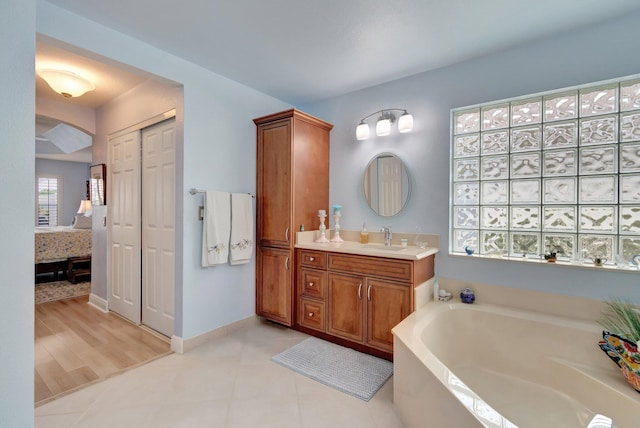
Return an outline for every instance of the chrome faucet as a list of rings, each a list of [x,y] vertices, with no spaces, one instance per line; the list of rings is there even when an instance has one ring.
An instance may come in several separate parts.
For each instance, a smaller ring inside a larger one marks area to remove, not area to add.
[[[631,264],[632,264],[637,267],[636,268],[640,269],[640,254],[636,254],[631,257]]]
[[[385,226],[380,229],[381,232],[384,232],[385,246],[391,246],[391,242],[392,236],[391,227],[389,226]]]

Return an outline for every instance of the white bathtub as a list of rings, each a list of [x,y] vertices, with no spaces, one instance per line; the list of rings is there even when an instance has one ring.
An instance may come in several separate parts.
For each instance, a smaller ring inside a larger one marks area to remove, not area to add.
[[[615,365],[597,346],[602,330],[597,324],[484,304],[474,304],[431,302],[414,313],[394,328],[394,405],[407,428],[430,427],[557,427],[603,428],[612,427],[640,427],[640,394],[629,386]]]

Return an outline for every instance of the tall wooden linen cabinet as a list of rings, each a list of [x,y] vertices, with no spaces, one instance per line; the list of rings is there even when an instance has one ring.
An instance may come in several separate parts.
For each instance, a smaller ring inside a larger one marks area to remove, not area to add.
[[[256,314],[272,321],[292,327],[295,320],[294,303],[295,265],[294,254],[295,234],[303,225],[308,229],[318,229],[318,209],[328,210],[329,200],[329,161],[330,133],[332,125],[296,109],[292,109],[267,116],[254,119],[257,129],[257,221]]]

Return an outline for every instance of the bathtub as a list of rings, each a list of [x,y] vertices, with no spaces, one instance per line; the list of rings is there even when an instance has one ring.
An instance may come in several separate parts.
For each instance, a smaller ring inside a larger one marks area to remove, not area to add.
[[[603,330],[595,323],[478,303],[474,304],[430,302],[412,314],[394,328],[394,406],[407,428],[429,427],[522,427],[569,427],[592,428],[640,426],[640,394],[628,385],[616,366],[597,346]]]

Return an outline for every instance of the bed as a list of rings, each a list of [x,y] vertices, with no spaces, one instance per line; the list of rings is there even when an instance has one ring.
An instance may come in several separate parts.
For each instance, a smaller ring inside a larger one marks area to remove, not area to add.
[[[79,229],[67,226],[59,227],[35,228],[35,274],[54,272],[54,280],[58,280],[58,275],[59,271],[66,272],[70,258],[82,257],[83,258],[90,257],[92,252],[91,245],[92,232],[91,229]]]

